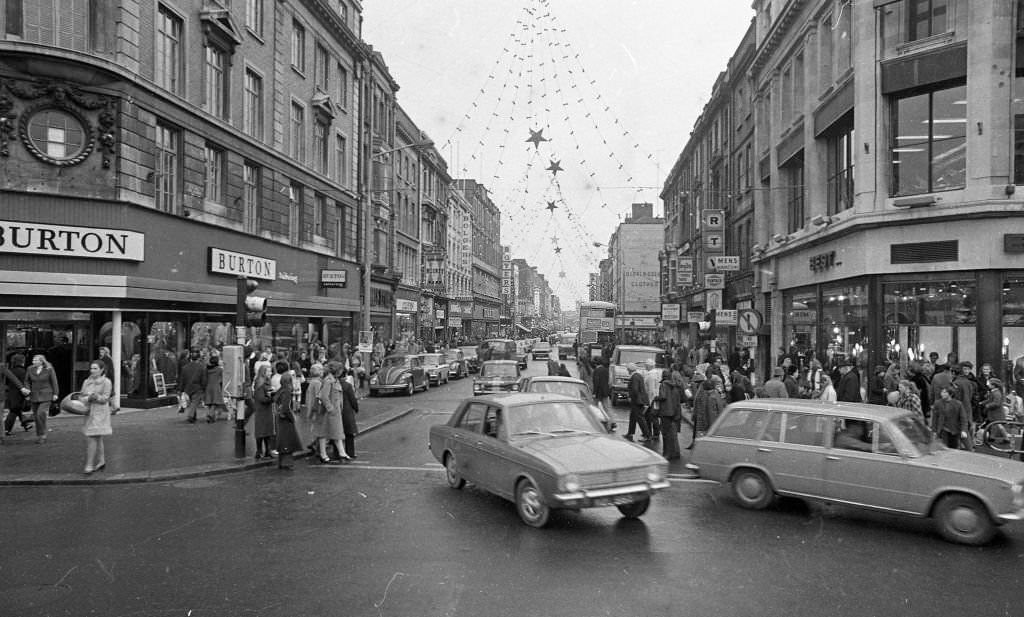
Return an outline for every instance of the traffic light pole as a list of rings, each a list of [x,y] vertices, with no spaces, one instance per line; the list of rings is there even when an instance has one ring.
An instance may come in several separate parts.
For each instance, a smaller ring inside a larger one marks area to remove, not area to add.
[[[245,302],[249,289],[247,279],[240,275],[237,279],[236,296],[236,343],[244,348],[246,336],[246,306]],[[239,392],[243,396],[235,397],[233,403],[235,414],[235,431],[234,450],[236,458],[246,458],[245,405],[244,393]],[[243,354],[243,364],[245,359]]]

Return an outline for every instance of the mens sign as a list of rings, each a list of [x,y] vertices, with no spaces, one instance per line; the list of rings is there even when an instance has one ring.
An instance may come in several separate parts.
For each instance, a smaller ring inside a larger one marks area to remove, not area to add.
[[[76,257],[140,261],[144,261],[145,245],[144,233],[131,231],[58,225],[52,225],[0,220],[0,253],[16,253],[46,256]]]

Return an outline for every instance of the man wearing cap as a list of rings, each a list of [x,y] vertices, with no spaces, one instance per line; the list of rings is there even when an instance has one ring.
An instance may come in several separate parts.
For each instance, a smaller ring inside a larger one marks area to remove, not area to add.
[[[789,398],[788,391],[783,381],[785,374],[785,369],[781,366],[777,366],[772,369],[772,377],[764,385],[764,390],[766,398]]]
[[[979,423],[982,419],[977,408],[974,403],[977,393],[977,386],[974,381],[969,375],[969,369],[974,366],[969,362],[953,364],[951,368],[953,375],[953,384],[958,390],[957,397],[965,409],[972,414],[972,420]]]
[[[1002,388],[1003,386],[1002,381],[996,378],[992,378],[988,380],[988,392],[981,404],[986,419],[990,422],[1006,421],[1006,411],[1004,405],[1005,402]],[[1009,443],[1009,437],[1003,425],[990,425],[990,429],[998,443]]]
[[[643,414],[650,401],[646,392],[643,376],[638,372],[637,364],[629,363],[627,369],[629,376],[627,388],[630,407],[629,423],[625,438],[631,441],[634,440],[636,428],[639,424],[644,441],[648,441],[650,437],[649,428]]]
[[[837,401],[844,402],[862,402],[860,387],[860,381],[858,373],[854,368],[854,361],[850,358],[845,358],[840,365],[840,379],[836,389],[837,397]]]

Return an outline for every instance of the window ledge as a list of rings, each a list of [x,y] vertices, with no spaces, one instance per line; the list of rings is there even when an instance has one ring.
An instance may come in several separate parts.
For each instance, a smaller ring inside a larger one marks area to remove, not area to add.
[[[954,41],[955,37],[955,31],[951,30],[950,31],[917,40],[901,43],[896,46],[896,50],[897,56],[903,56],[939,47]]]

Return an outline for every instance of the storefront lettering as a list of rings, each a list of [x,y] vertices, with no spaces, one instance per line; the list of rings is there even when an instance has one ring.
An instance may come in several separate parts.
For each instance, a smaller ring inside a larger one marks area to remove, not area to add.
[[[210,271],[216,273],[250,277],[265,280],[275,280],[277,277],[276,264],[275,260],[210,247]]]
[[[834,251],[827,252],[812,256],[809,259],[809,266],[812,271],[819,272],[836,266],[836,252]]]
[[[144,234],[125,230],[112,230],[39,224],[33,225],[10,221],[0,221],[0,253],[24,253],[46,255],[87,257],[144,261]]]

